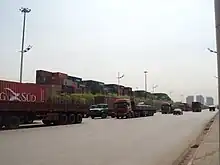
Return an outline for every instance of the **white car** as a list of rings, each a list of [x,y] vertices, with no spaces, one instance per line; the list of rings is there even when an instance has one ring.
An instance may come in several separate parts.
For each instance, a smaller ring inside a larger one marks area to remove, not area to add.
[[[175,110],[174,108],[173,115],[183,115],[183,113],[182,109],[178,108],[176,108]]]

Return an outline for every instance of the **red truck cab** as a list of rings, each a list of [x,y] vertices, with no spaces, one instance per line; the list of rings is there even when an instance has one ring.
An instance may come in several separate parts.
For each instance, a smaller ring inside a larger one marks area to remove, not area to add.
[[[114,111],[117,118],[122,118],[126,117],[127,118],[131,118],[133,115],[132,107],[132,103],[130,99],[117,99],[114,103]]]

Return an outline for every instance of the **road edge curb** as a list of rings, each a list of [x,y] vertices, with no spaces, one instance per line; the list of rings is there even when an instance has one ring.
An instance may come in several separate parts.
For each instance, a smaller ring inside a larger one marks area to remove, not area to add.
[[[205,125],[199,134],[196,139],[192,140],[191,142],[182,153],[172,164],[173,165],[191,165],[190,163],[192,160],[195,153],[199,147],[204,138],[208,133],[210,128],[212,125],[214,121],[218,117],[219,113],[219,110]]]

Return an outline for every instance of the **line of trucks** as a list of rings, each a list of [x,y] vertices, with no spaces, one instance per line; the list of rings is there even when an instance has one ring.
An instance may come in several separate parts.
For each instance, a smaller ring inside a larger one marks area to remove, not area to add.
[[[77,124],[82,122],[84,116],[91,116],[91,118],[99,117],[103,118],[107,118],[109,116],[120,119],[127,118],[143,117],[148,116],[153,116],[156,112],[156,108],[150,105],[147,105],[142,102],[136,103],[133,98],[128,99],[116,98],[112,99],[108,99],[108,101],[97,99],[98,104],[94,105],[91,105],[87,103],[82,103],[76,100],[70,100],[60,99],[52,96],[54,95],[51,89],[54,86],[48,86],[40,85],[29,83],[22,83],[7,81],[0,80],[0,129],[2,128],[13,129],[17,128],[22,124],[31,124],[35,120],[41,120],[46,125],[58,125],[73,124]],[[172,105],[168,103],[164,103],[161,107],[162,114],[174,113],[175,109]],[[201,104],[198,102],[193,102],[192,107],[192,112],[201,112],[202,110]],[[176,114],[179,114],[179,111],[176,111]],[[185,110],[190,110],[185,107]]]
[[[51,97],[50,86],[39,85],[30,83],[21,83],[8,81],[4,81],[0,80],[0,129],[3,128],[13,129],[18,128],[20,124],[29,124],[36,120],[41,120],[46,125],[55,125],[74,124],[81,123],[83,116],[88,115],[91,111],[89,110],[90,106],[89,104],[84,104],[75,100],[65,100]],[[127,118],[138,117],[151,116],[155,114],[157,109],[153,109],[147,105],[141,104],[136,105],[133,99],[115,99],[112,104],[112,107],[108,108],[108,115],[119,118]],[[108,116],[105,115],[104,118]]]

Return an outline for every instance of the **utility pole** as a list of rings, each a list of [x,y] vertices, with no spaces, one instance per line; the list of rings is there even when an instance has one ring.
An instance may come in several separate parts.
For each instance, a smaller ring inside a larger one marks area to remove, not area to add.
[[[216,45],[217,49],[217,62],[218,78],[218,106],[220,103],[220,0],[215,0],[215,17],[216,33],[216,43],[217,47]]]
[[[145,78],[144,76],[145,81],[144,79],[145,83],[145,100],[147,97],[147,73],[149,72],[145,71],[144,70],[144,74]]]
[[[23,69],[23,60],[24,48],[24,44],[25,30],[26,17],[26,13],[28,13],[32,10],[31,9],[25,8],[21,8],[20,11],[24,14],[23,21],[23,29],[22,36],[21,51],[21,55],[20,70],[20,83],[22,83]]]

